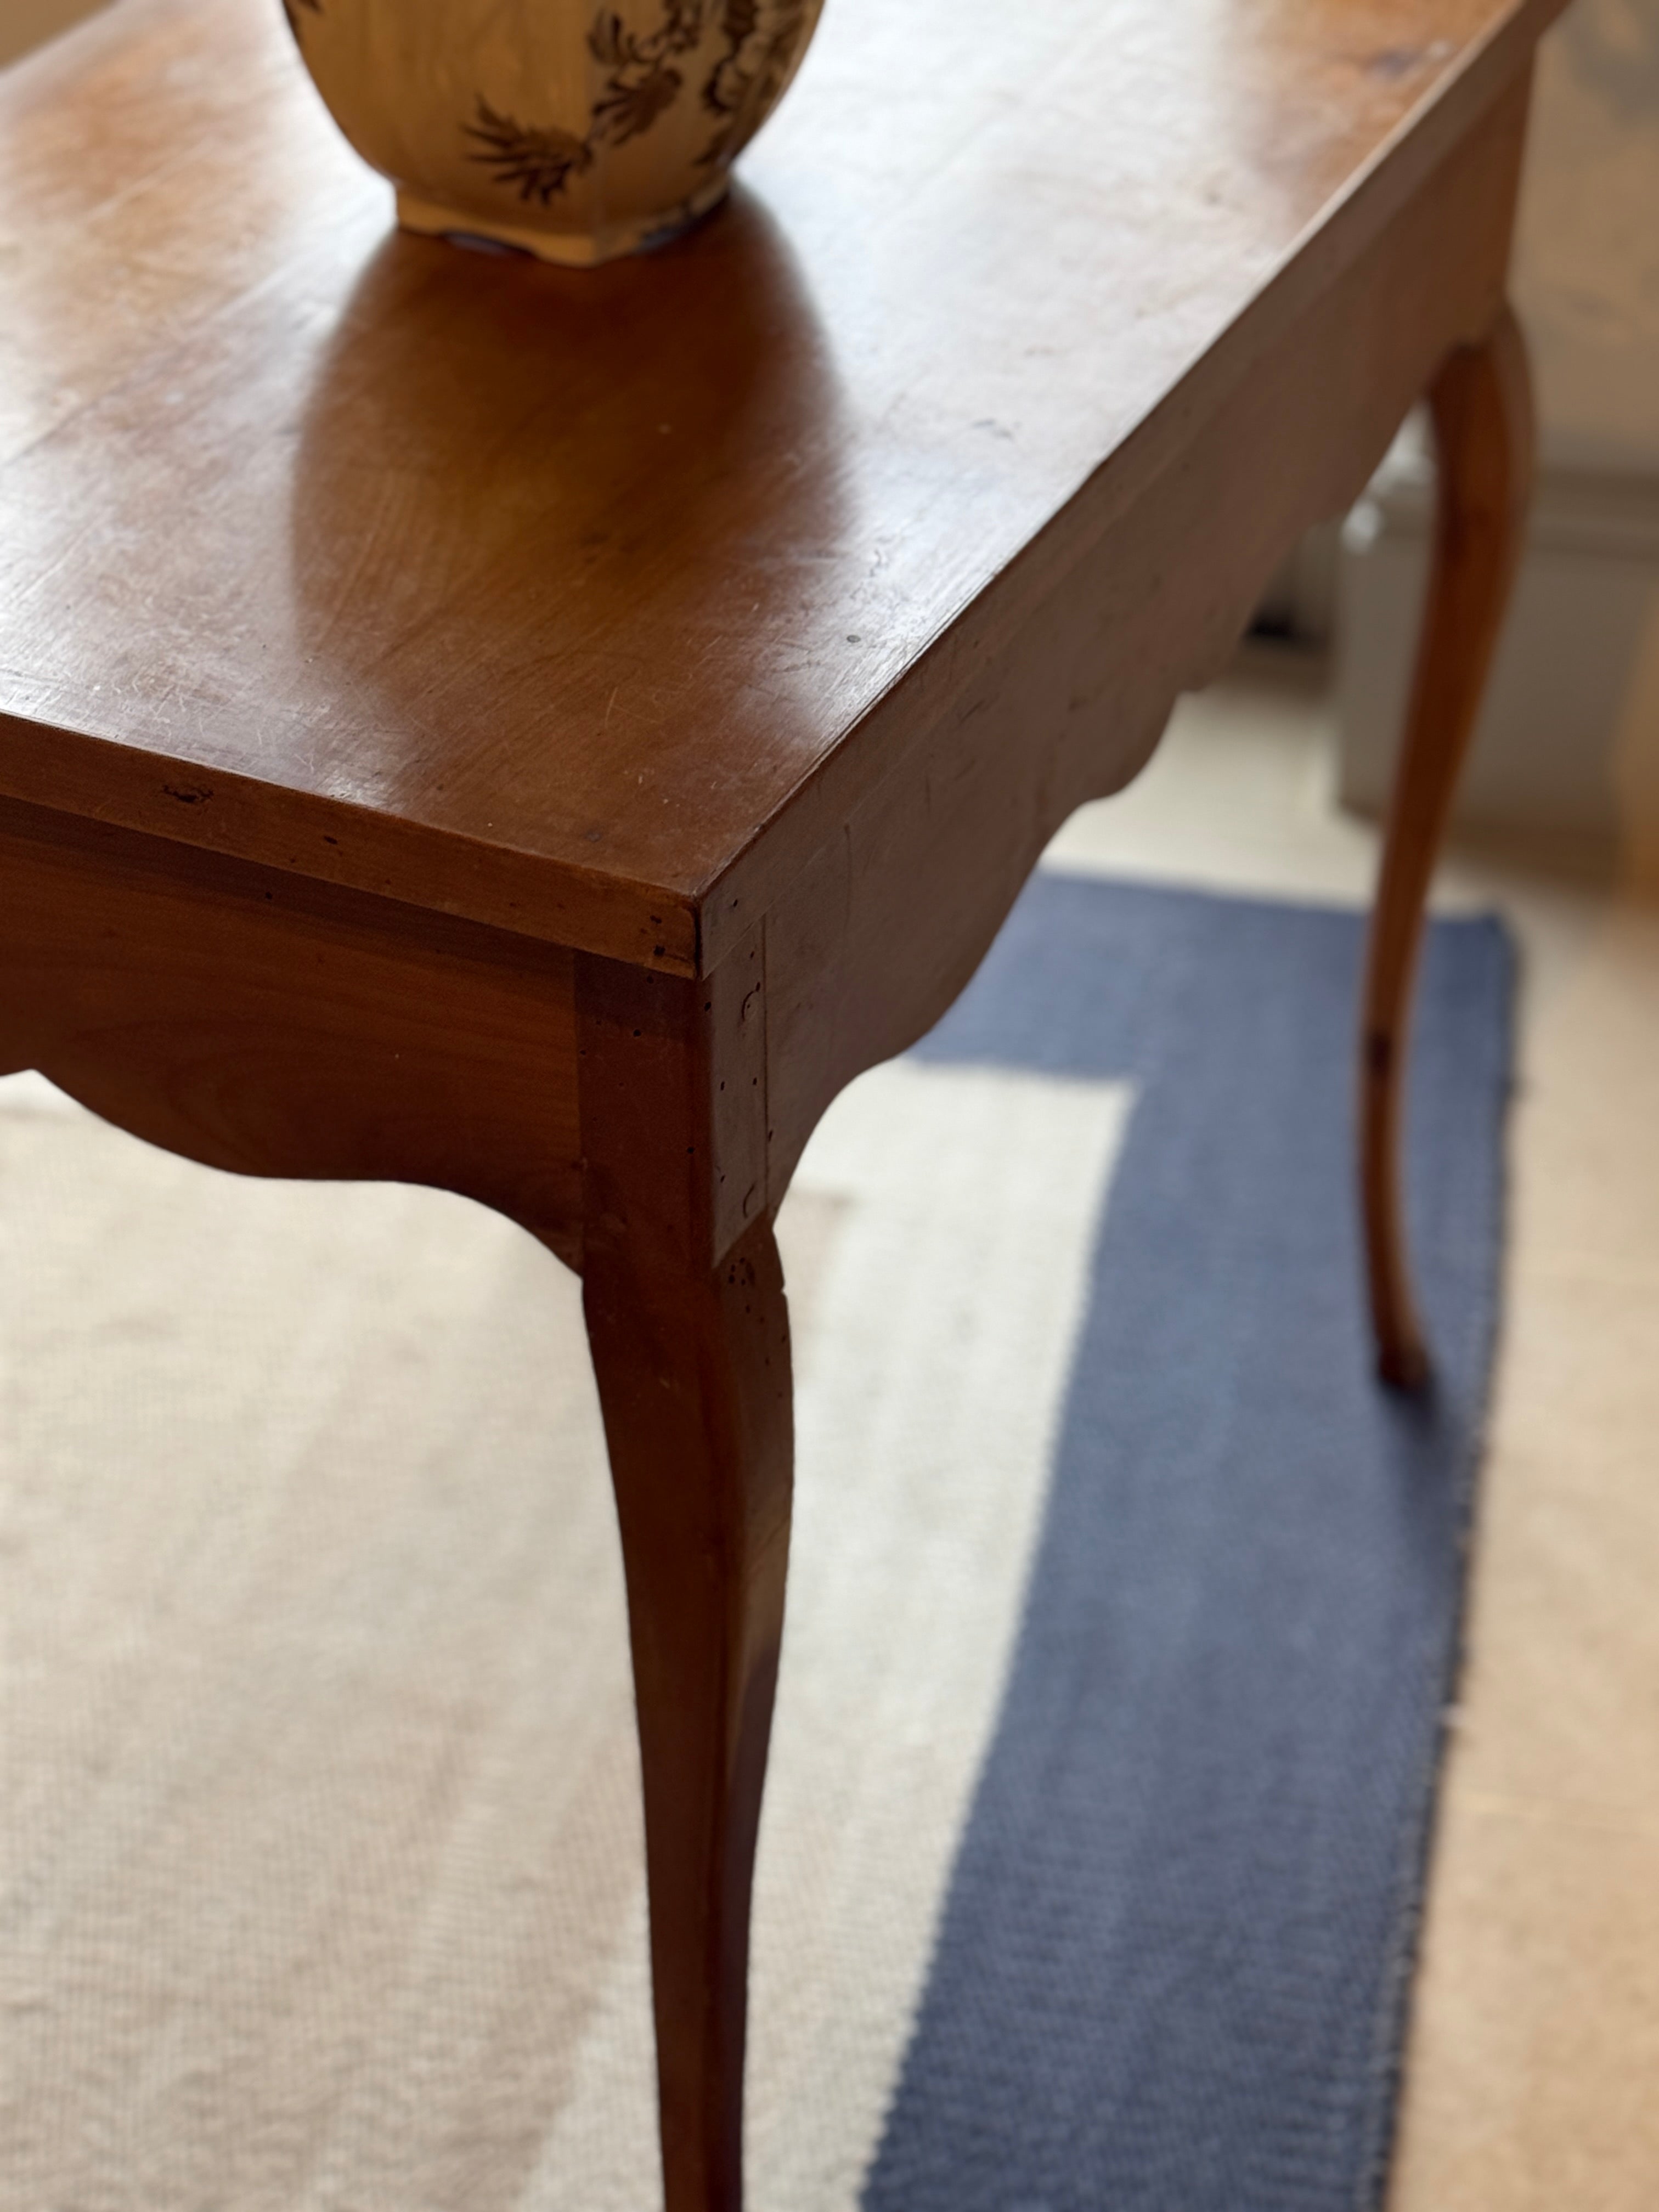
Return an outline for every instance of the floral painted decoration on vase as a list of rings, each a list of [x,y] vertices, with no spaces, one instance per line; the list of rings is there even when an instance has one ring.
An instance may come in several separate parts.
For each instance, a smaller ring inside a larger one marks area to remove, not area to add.
[[[648,0],[593,11],[586,0],[282,0],[302,57],[336,120],[359,153],[397,185],[399,217],[409,228],[515,245],[555,260],[591,264],[659,242],[713,205],[725,190],[730,164],[781,97],[815,28],[819,0]],[[453,86],[470,83],[471,103],[458,114]]]

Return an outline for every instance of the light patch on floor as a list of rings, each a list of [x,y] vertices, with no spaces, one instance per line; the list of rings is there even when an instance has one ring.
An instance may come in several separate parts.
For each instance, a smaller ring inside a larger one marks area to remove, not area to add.
[[[330,2212],[418,2205],[489,2212],[641,2212],[657,2202],[638,1785],[615,1528],[574,1281],[518,1231],[463,1200],[405,1188],[250,1183],[191,1167],[108,1130],[38,1082],[0,1082],[0,1717],[8,1794],[0,1872],[0,2204],[222,2205],[248,2212]],[[853,2212],[908,2036],[959,1830],[1006,1674],[1097,1224],[1131,1108],[1125,1085],[902,1063],[873,1071],[838,1101],[811,1143],[780,1225],[797,1341],[799,1473],[788,1625],[757,1883],[750,2137],[756,2212]]]

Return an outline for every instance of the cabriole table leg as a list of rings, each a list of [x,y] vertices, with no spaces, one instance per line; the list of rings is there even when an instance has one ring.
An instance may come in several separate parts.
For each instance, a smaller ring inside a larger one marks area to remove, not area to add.
[[[736,1063],[719,1061],[702,985],[610,969],[616,993],[599,1005],[590,990],[582,1016],[581,1088],[589,1194],[584,1252],[584,1302],[618,1506],[642,1763],[652,1962],[666,2212],[741,2212],[744,2068],[751,1881],[782,1624],[793,1473],[790,1339],[781,1272],[769,1217],[763,1209],[719,1257],[714,1192],[723,1178],[720,1100],[733,1089]]]
[[[1530,491],[1534,431],[1529,378],[1523,336],[1507,307],[1483,344],[1455,349],[1443,364],[1429,392],[1439,468],[1436,538],[1421,643],[1385,840],[1370,940],[1364,995],[1360,1077],[1360,1173],[1370,1296],[1380,1373],[1394,1385],[1415,1389],[1426,1379],[1430,1361],[1411,1290],[1401,1194],[1401,1142],[1408,1015],[1428,887],[1510,592]]]

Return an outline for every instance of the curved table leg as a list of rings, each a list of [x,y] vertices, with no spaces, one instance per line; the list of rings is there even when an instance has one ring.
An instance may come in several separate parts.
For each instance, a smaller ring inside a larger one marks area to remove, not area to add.
[[[1412,1296],[1401,1200],[1401,1142],[1408,1015],[1430,878],[1478,710],[1518,559],[1531,479],[1534,427],[1525,343],[1513,313],[1506,307],[1484,343],[1455,350],[1443,365],[1430,392],[1439,468],[1436,544],[1413,690],[1389,820],[1370,937],[1362,1020],[1360,1170],[1370,1297],[1381,1375],[1397,1387],[1417,1388],[1427,1378],[1429,1358]]]
[[[718,1258],[707,1168],[724,1184],[720,1097],[736,1091],[735,1064],[700,1027],[706,987],[611,971],[614,994],[590,994],[583,1019],[582,1075],[589,1193],[583,1296],[617,1503],[626,1579],[644,1792],[651,1948],[666,2212],[741,2212],[744,2067],[751,1881],[782,1625],[793,1468],[791,1360],[784,1281],[769,1213],[761,1209]]]
[[[662,2143],[667,2212],[739,2212],[750,1887],[781,1629],[790,1502],[789,1347],[781,1275],[769,1223],[761,1222],[710,1278],[696,1280],[607,1255],[590,1258],[584,1293],[622,1529],[643,1775]]]

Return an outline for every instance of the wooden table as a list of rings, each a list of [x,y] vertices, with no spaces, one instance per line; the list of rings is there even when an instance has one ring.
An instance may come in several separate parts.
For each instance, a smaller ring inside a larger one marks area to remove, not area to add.
[[[0,82],[0,1066],[35,1066],[123,1127],[204,1162],[260,1174],[426,1181],[501,1208],[580,1270],[619,1505],[643,1755],[664,2151],[670,2212],[738,2206],[748,1895],[783,1603],[791,1478],[790,1346],[771,1220],[816,1118],[850,1078],[922,1034],[966,981],[1054,828],[1145,763],[1176,696],[1220,667],[1273,565],[1306,526],[1352,500],[1413,398],[1431,392],[1443,460],[1439,558],[1373,943],[1363,1060],[1364,1181],[1381,1356],[1398,1381],[1421,1371],[1391,1196],[1401,1037],[1427,875],[1506,591],[1529,465],[1526,369],[1503,290],[1532,52],[1554,0],[833,0],[807,67],[725,211],[656,258],[576,274],[394,234],[388,192],[338,142],[289,47],[276,0],[130,0]]]

